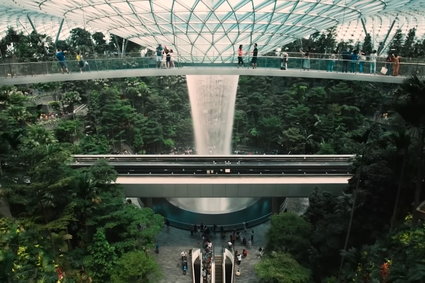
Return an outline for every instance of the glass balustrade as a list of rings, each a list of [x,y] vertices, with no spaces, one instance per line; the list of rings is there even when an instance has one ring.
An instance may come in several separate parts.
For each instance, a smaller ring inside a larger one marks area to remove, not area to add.
[[[233,68],[238,69],[238,60],[236,56],[225,58],[219,62],[210,61],[203,57],[186,57],[174,56],[171,68],[167,68],[165,63],[160,63],[156,62],[156,57],[135,57],[113,58],[89,58],[82,72],[93,72],[138,69],[161,69],[164,71],[180,68],[190,67],[194,68],[198,67],[213,68]],[[370,69],[373,62],[367,61],[355,61],[338,59],[332,60],[328,58],[318,58],[312,57],[308,59],[301,57],[289,57],[286,70],[311,71],[335,72],[342,73],[345,63],[347,66],[347,73],[362,74],[371,74]],[[58,74],[62,72],[58,61],[44,61],[38,62],[0,63],[0,76],[5,77],[32,76],[39,75]],[[407,76],[414,74],[421,76],[425,75],[425,63],[421,62],[410,62],[402,62],[400,65],[400,75]],[[281,59],[277,56],[258,56],[257,63],[257,69],[281,69]],[[384,66],[387,70],[387,75],[391,75],[392,63],[386,63],[382,57],[376,64],[376,70],[375,75],[383,75],[381,71]],[[70,73],[79,73],[80,69],[77,61],[71,60],[66,61]],[[239,66],[239,69],[252,69],[250,56],[244,56],[244,66]],[[305,61],[308,60],[310,67],[306,68]],[[360,72],[360,65],[363,65],[363,72]]]

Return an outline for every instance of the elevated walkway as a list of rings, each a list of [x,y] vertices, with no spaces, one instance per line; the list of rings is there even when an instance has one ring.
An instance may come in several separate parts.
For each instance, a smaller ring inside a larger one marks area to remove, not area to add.
[[[78,63],[74,61],[67,62],[70,73],[61,74],[57,61],[16,63],[0,63],[0,85],[11,85],[84,80],[108,79],[134,77],[167,76],[200,75],[226,75],[259,76],[294,77],[301,78],[347,80],[399,84],[413,73],[419,76],[425,75],[425,63],[401,63],[401,76],[393,76],[383,75],[378,72],[385,63],[377,63],[377,73],[369,74],[369,63],[365,62],[364,73],[354,72],[341,72],[342,61],[336,61],[334,71],[326,72],[328,60],[319,58],[311,58],[311,67],[308,71],[301,69],[303,58],[289,58],[288,70],[280,70],[280,59],[276,57],[258,57],[258,68],[254,69],[247,67],[249,66],[238,68],[235,63],[219,63],[197,62],[195,57],[192,61],[174,61],[174,68],[158,68],[154,59],[145,57],[141,58],[115,58],[91,59],[87,68],[81,73],[78,67]],[[357,72],[359,67],[355,64]]]
[[[136,177],[118,176],[116,183],[123,186],[127,197],[177,198],[208,197],[226,197],[230,198],[237,197],[307,197],[316,189],[322,190],[334,194],[339,194],[346,187],[352,175],[309,176],[264,175],[256,177],[243,175],[218,177],[214,174],[209,177],[203,176],[180,176],[174,175],[166,176],[142,176]]]
[[[403,82],[406,78],[405,76],[399,76],[395,77],[379,75],[343,73],[339,72],[330,72],[315,70],[304,71],[301,69],[293,69],[283,70],[267,68],[259,68],[253,69],[230,67],[207,67],[187,67],[168,69],[130,69],[116,70],[94,71],[81,73],[77,72],[68,74],[60,74],[62,73],[40,75],[24,76],[18,76],[11,78],[0,77],[0,85],[15,85],[54,82],[67,81],[73,81],[120,78],[137,77],[170,76],[195,75],[229,75],[252,76],[294,77],[299,78],[324,79],[359,81],[399,84]]]
[[[346,187],[351,176],[351,166],[355,155],[230,155],[226,156],[178,155],[74,155],[74,161],[70,164],[75,168],[92,166],[99,159],[106,160],[119,174],[116,183],[123,186],[127,197],[177,198],[194,197],[304,197],[310,195],[313,190],[322,189],[332,193],[338,194]]]

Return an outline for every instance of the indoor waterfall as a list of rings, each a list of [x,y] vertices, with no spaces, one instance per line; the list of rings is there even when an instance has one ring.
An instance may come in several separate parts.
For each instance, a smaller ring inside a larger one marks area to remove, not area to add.
[[[235,75],[186,75],[187,81],[195,138],[196,153],[200,155],[227,155],[231,154],[231,144],[233,123],[237,88],[238,84],[239,76]],[[253,204],[257,200],[250,198],[171,198],[167,200],[174,205],[185,210],[199,213],[216,214],[226,213],[241,210]]]

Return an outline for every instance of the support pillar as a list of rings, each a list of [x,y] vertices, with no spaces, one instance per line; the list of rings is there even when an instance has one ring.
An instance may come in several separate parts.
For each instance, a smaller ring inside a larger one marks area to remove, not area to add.
[[[60,33],[61,33],[64,21],[64,20],[63,18],[60,24],[59,28],[55,41],[55,47],[57,47],[57,43],[59,39]]]
[[[385,37],[383,42],[382,43],[379,47],[377,54],[378,56],[381,55],[382,51],[385,50],[388,38],[393,28],[395,23],[398,18],[397,16],[392,23]]]
[[[366,27],[365,22],[363,18],[361,18],[361,21],[362,25],[365,35],[369,34],[368,33]]]
[[[32,28],[34,33],[36,34],[39,41],[43,47],[45,52],[45,55],[48,55],[48,51],[46,45],[45,47],[44,43],[40,37],[33,22],[30,17],[28,13],[27,15],[27,18]]]
[[[281,212],[280,209],[280,208],[282,204],[285,199],[285,197],[272,197],[271,204],[272,212],[273,214],[277,214]]]
[[[147,207],[152,208],[153,204],[153,199],[151,198],[141,198],[141,200],[143,204],[144,207]]]

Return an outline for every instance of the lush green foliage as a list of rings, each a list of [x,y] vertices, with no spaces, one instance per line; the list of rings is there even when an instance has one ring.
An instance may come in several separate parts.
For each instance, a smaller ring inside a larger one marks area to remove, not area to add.
[[[269,252],[273,251],[290,253],[297,261],[306,263],[308,258],[310,245],[309,238],[311,231],[311,225],[301,217],[293,213],[280,213],[271,217],[271,226],[267,236],[267,245],[266,250]]]
[[[330,121],[338,121],[338,125],[362,125],[357,128],[346,127],[351,135],[344,137],[345,130],[341,132],[339,143],[352,144],[351,150],[361,155],[355,164],[355,174],[345,195],[339,197],[317,192],[310,197],[310,206],[304,217],[312,226],[312,233],[305,238],[310,241],[308,261],[299,260],[296,253],[289,251],[293,257],[306,267],[311,269],[313,280],[318,281],[328,278],[329,282],[346,281],[362,282],[382,279],[381,265],[391,262],[390,278],[396,282],[419,282],[423,272],[423,263],[413,250],[405,249],[406,254],[395,255],[394,247],[400,243],[395,244],[393,235],[387,232],[396,230],[401,219],[412,211],[423,197],[423,186],[424,162],[424,131],[423,106],[424,91],[423,82],[415,76],[405,82],[396,92],[389,92],[387,96],[382,96],[374,106],[364,104],[355,111],[368,109],[369,119],[361,115],[344,115],[338,120],[334,118]],[[406,229],[403,237],[414,234],[412,245],[425,239],[420,227],[411,227]],[[272,224],[270,235],[280,235],[285,221],[277,218],[281,225]],[[273,239],[269,239],[268,250],[279,250],[283,245]],[[328,152],[339,152],[338,145],[326,142]],[[345,94],[350,93],[339,91],[345,102],[350,100]],[[333,91],[328,90],[321,97],[325,97]],[[373,101],[374,97],[364,97],[365,103],[369,98]],[[317,102],[315,109],[320,109],[321,104]],[[334,107],[339,98],[334,96]],[[354,109],[346,104],[345,109]],[[341,270],[339,269],[340,263],[344,263]],[[332,128],[339,129],[335,123]],[[358,99],[363,96],[359,92]],[[327,136],[333,136],[329,131]],[[293,116],[299,119],[300,115]]]
[[[112,278],[112,282],[120,283],[133,282],[138,283],[142,283],[157,282],[160,275],[159,272],[159,267],[156,262],[143,251],[132,251],[122,255],[120,259],[117,262],[113,270],[111,280]]]
[[[425,261],[423,255],[425,252],[425,227],[423,223],[415,224],[409,216],[403,224],[399,226],[397,230],[389,234],[371,245],[366,245],[359,249],[353,248],[346,253],[347,262],[342,272],[344,279],[357,278],[356,282],[373,281],[380,282],[384,281],[384,277],[389,282],[422,282],[425,277]],[[386,272],[383,271],[386,267]]]
[[[320,81],[307,81],[267,77],[241,77],[237,96],[233,138],[234,148],[239,151],[249,147],[253,151],[285,154],[344,153],[358,152],[359,143],[356,139],[362,129],[368,125],[368,120],[376,111],[385,100],[385,94],[372,85],[346,82]]]
[[[137,52],[141,49],[139,45],[128,41],[115,35],[111,35],[109,43],[106,42],[104,33],[96,32],[92,34],[88,31],[82,28],[75,28],[70,31],[70,36],[66,39],[55,42],[52,38],[44,34],[40,34],[34,31],[27,35],[22,32],[16,32],[13,28],[9,28],[4,36],[0,41],[0,52],[5,60],[16,61],[29,61],[54,60],[56,49],[66,50],[72,57],[79,52],[84,55],[93,56],[103,55],[106,53],[123,55],[122,52]]]
[[[255,268],[257,274],[261,281],[259,282],[270,283],[306,283],[310,282],[310,271],[299,264],[290,254],[282,252],[272,252],[258,263]]]
[[[0,281],[35,281],[54,282],[64,270],[69,281],[87,282],[91,279],[100,282],[150,282],[149,274],[156,274],[157,268],[149,254],[162,223],[162,218],[149,209],[141,210],[124,203],[122,191],[111,183],[117,174],[103,163],[86,170],[72,170],[66,166],[70,153],[168,153],[193,147],[192,126],[185,77],[159,77],[40,84],[36,86],[17,88],[7,87],[0,89],[0,173],[2,209],[14,217],[0,221]],[[390,263],[389,279],[393,282],[420,282],[424,275],[423,249],[424,227],[408,222],[401,225],[402,220],[423,197],[425,120],[424,115],[424,82],[414,76],[395,92],[388,86],[365,83],[261,77],[241,77],[238,88],[234,126],[233,147],[238,152],[313,154],[354,153],[362,156],[355,163],[355,174],[345,195],[336,197],[321,192],[311,196],[309,209],[303,218],[289,214],[273,216],[266,256],[256,271],[265,282],[298,282],[343,280],[358,282],[382,279],[381,264]],[[37,43],[41,37],[27,37],[10,30],[0,43],[1,52],[10,60],[29,60],[38,59],[53,52],[53,45],[43,46]],[[71,39],[60,43],[72,51],[101,52],[114,50],[126,41],[115,37],[108,45],[102,34],[94,33],[95,45],[86,30],[73,30]],[[334,29],[291,44],[294,50],[317,46],[317,52],[329,52],[334,49],[361,48],[360,43],[347,42],[337,44],[334,38]],[[405,56],[423,55],[423,42],[415,40],[415,31],[411,30],[407,36],[398,33],[391,45]],[[43,111],[31,102],[37,99],[32,93],[50,95],[55,101],[50,103],[51,111],[63,116],[52,124],[37,121]],[[71,115],[77,104],[87,104],[87,114]],[[366,37],[362,48],[372,49],[371,37]],[[6,53],[6,46],[13,42],[15,49]],[[344,264],[340,271],[341,254]]]
[[[140,209],[125,203],[122,189],[111,183],[116,179],[116,172],[105,163],[100,163],[88,169],[72,170],[66,165],[71,151],[75,150],[74,144],[80,136],[77,130],[78,121],[63,121],[54,131],[63,138],[66,143],[59,143],[51,129],[35,123],[38,115],[32,107],[26,94],[14,88],[3,88],[0,93],[0,136],[2,144],[0,180],[1,184],[2,212],[8,209],[12,218],[1,218],[0,227],[0,281],[25,282],[35,281],[44,282],[55,282],[64,274],[68,282],[86,282],[91,277],[94,282],[105,282],[111,280],[112,267],[121,256],[131,251],[144,251],[146,262],[152,262],[148,252],[154,246],[155,238],[164,223],[162,217],[153,213],[152,209]]]

